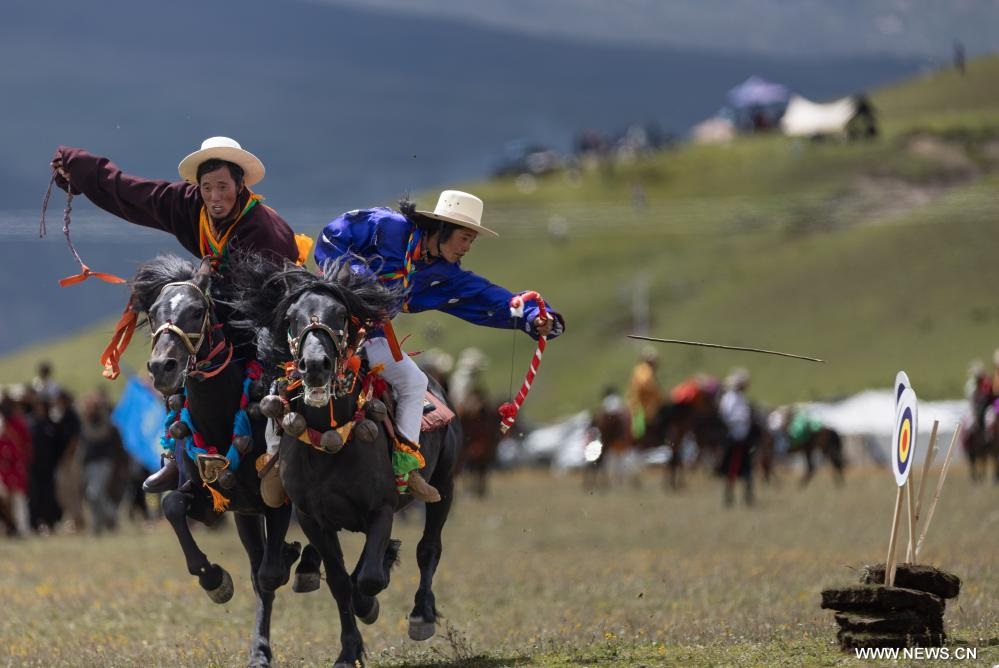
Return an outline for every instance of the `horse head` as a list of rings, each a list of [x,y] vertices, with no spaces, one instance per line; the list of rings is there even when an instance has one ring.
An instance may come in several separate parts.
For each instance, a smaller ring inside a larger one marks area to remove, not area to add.
[[[244,319],[233,324],[237,327],[258,329],[258,355],[269,365],[283,365],[290,361],[302,380],[304,402],[311,407],[324,406],[342,394],[337,382],[342,375],[348,360],[355,352],[367,333],[385,318],[399,298],[398,292],[381,284],[363,261],[351,255],[326,266],[320,275],[299,267],[287,267],[282,271],[267,270],[265,261],[254,257],[244,257],[238,262],[230,264],[229,273],[237,283],[239,296],[234,306]]]
[[[311,288],[303,291],[291,300],[284,315],[287,326],[288,346],[295,366],[302,379],[303,387],[303,401],[314,408],[327,405],[332,397],[334,380],[353,350],[352,341],[356,345],[359,329],[356,324],[352,328],[351,315],[343,301],[332,289],[323,289],[318,283]]]
[[[211,266],[206,260],[198,267],[191,263],[172,256],[161,256],[139,268],[133,283],[133,298],[138,309],[146,313],[152,340],[152,350],[147,366],[156,389],[165,395],[175,394],[184,386],[188,372],[192,369],[199,354],[208,344],[214,324],[214,308],[209,292],[211,281]]]

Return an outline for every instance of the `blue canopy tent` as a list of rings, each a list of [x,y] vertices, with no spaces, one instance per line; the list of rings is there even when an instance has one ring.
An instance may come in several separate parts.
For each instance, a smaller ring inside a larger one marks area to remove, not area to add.
[[[729,90],[726,96],[727,105],[731,111],[733,121],[738,128],[744,130],[762,130],[776,127],[790,99],[790,90],[785,85],[768,81],[754,74],[742,83]]]

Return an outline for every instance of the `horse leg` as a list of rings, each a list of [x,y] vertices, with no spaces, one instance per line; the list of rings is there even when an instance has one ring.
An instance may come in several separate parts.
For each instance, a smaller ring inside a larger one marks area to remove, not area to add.
[[[264,520],[259,516],[236,513],[235,520],[238,535],[250,561],[250,576],[256,598],[255,620],[248,664],[250,668],[269,666],[272,658],[272,652],[269,640],[271,613],[275,596],[273,589],[267,589],[261,585],[260,569],[265,551]]]
[[[320,585],[320,567],[322,558],[317,548],[310,543],[303,549],[295,575],[292,586],[292,590],[297,593],[305,593],[318,590]]]
[[[488,471],[488,466],[484,464],[480,464],[476,469],[474,474],[475,486],[475,494],[478,499],[484,499],[487,495],[487,489],[486,478]]]
[[[834,436],[831,441],[828,456],[834,468],[835,482],[838,487],[842,487],[845,481],[845,463],[842,442],[839,436]]]
[[[337,604],[341,631],[340,635],[341,649],[333,668],[353,668],[359,663],[363,664],[364,647],[363,640],[355,619],[352,601],[352,581],[344,566],[343,553],[336,532],[326,532],[313,518],[298,513],[299,521],[310,542],[320,552],[327,575],[327,584]]]
[[[198,577],[200,586],[205,590],[211,600],[220,604],[228,602],[233,596],[234,590],[231,577],[227,571],[219,565],[211,563],[195,542],[190,530],[187,515],[193,501],[193,494],[178,490],[169,493],[163,498],[162,507],[165,516],[174,530],[183,551],[189,573]]]
[[[815,467],[812,444],[808,443],[803,450],[803,454],[805,458],[806,470],[804,475],[800,483],[801,488],[807,486],[814,474]]]
[[[414,599],[414,607],[409,616],[409,637],[414,640],[426,640],[433,636],[436,630],[437,612],[432,586],[433,578],[442,555],[442,530],[447,519],[453,498],[453,479],[447,478],[436,484],[443,499],[439,502],[427,505],[424,533],[417,547],[417,559],[420,572],[420,584]]]
[[[364,562],[364,555],[362,552],[351,576],[353,587],[353,602],[355,613],[358,619],[365,624],[370,625],[377,621],[380,610],[380,606],[377,597],[362,593],[357,584],[358,576]],[[397,563],[402,541],[395,539],[389,539],[382,561],[387,578],[386,583],[386,589],[391,578],[391,568]]]
[[[364,545],[356,571],[356,583],[358,591],[365,596],[374,597],[388,586],[388,573],[385,567],[384,559],[391,535],[393,522],[394,508],[386,505],[373,511],[368,523],[368,528]]]
[[[292,509],[291,504],[286,504],[278,508],[267,508],[264,513],[264,520],[266,527],[266,541],[261,564],[257,572],[260,585],[264,591],[274,591],[279,587],[287,583],[290,577],[291,569],[301,550],[301,546],[297,543],[285,543],[285,538],[289,527]]]

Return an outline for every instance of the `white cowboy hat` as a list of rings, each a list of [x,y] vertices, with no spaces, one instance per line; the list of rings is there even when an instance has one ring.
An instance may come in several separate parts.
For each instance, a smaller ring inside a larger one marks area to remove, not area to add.
[[[498,233],[483,226],[481,220],[483,209],[483,204],[482,200],[471,194],[455,190],[445,190],[441,194],[433,212],[425,211],[415,211],[418,214],[457,225],[464,228],[498,237]]]
[[[240,144],[231,138],[220,136],[207,138],[202,142],[200,150],[193,152],[184,158],[178,165],[178,172],[185,181],[197,185],[198,181],[197,174],[198,167],[204,162],[211,159],[219,159],[234,163],[244,170],[244,185],[250,186],[262,180],[265,174],[264,164],[253,154],[241,148]]]

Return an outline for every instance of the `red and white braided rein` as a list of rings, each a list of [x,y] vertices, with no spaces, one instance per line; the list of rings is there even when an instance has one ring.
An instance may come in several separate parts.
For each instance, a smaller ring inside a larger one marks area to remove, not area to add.
[[[506,402],[499,407],[499,412],[502,417],[500,428],[501,433],[505,434],[513,424],[536,376],[546,345],[546,336],[539,336],[536,350],[517,396],[513,402]],[[512,297],[510,304],[510,312],[512,318],[523,318],[525,302],[532,299],[536,300],[540,318],[544,319],[547,315],[547,310],[543,298],[535,291],[530,291]]]

